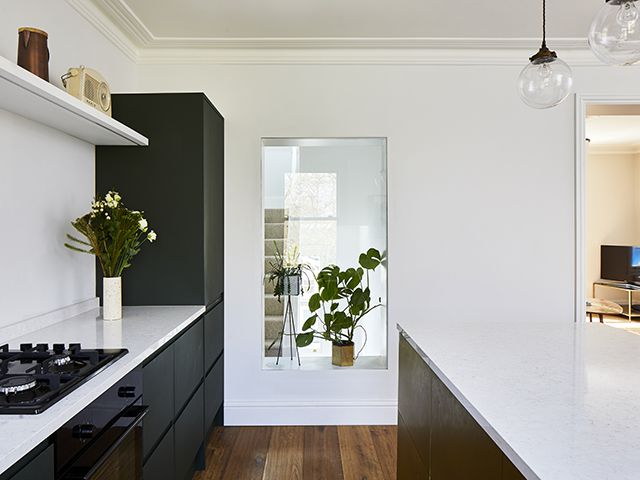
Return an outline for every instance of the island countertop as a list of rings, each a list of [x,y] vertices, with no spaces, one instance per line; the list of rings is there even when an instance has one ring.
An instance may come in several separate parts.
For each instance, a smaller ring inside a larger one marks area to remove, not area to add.
[[[420,324],[412,321],[398,326],[400,331],[418,353],[526,478],[548,480],[640,479],[640,336],[601,324],[550,322],[527,323],[507,322],[474,322],[456,323],[436,322]]]
[[[123,319],[118,321],[103,321],[100,317],[100,309],[94,309],[9,341],[10,346],[15,349],[22,343],[79,343],[88,348],[127,348],[128,353],[93,377],[39,415],[0,415],[0,443],[3,447],[0,452],[0,474],[5,471],[119,380],[184,330],[206,311],[204,306],[161,306],[155,307],[124,307]]]

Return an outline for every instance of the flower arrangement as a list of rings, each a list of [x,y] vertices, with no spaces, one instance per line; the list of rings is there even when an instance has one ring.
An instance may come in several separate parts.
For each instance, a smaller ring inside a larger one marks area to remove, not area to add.
[[[65,243],[66,248],[76,251],[96,255],[104,276],[109,278],[120,277],[123,271],[131,265],[132,258],[139,253],[142,245],[145,241],[154,242],[157,237],[156,233],[149,229],[148,222],[140,211],[129,210],[122,202],[122,198],[116,191],[109,191],[103,198],[97,197],[92,203],[90,212],[72,222],[72,226],[85,237],[86,241],[67,234],[70,243]]]

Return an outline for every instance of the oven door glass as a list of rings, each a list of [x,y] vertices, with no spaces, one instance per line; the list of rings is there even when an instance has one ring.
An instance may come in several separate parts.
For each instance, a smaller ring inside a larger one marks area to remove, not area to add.
[[[125,410],[121,416],[108,428],[103,431],[100,435],[73,463],[61,476],[61,480],[140,480],[142,476],[142,434],[140,422],[148,410],[148,407],[134,405]]]

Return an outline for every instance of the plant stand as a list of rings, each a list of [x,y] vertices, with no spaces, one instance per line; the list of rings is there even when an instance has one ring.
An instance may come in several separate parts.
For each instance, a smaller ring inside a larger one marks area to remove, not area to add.
[[[289,337],[290,353],[290,359],[293,360],[293,352],[294,347],[299,366],[301,365],[298,347],[295,340],[296,330],[295,322],[291,300],[291,295],[287,295],[287,299],[285,309],[281,332],[279,336],[279,345],[276,365],[278,365],[283,352],[282,351],[284,339],[285,335]],[[289,327],[289,333],[284,333]],[[277,338],[274,343],[278,341]]]

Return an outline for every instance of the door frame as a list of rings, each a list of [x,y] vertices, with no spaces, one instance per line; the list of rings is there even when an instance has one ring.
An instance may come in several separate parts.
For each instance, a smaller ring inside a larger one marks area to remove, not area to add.
[[[588,105],[640,105],[640,95],[612,95],[590,94],[575,94],[575,253],[575,295],[574,302],[575,322],[586,320],[586,304],[585,287],[586,241],[585,234],[586,218],[585,214],[586,208],[586,155],[587,151],[585,139],[586,131],[585,121]]]

